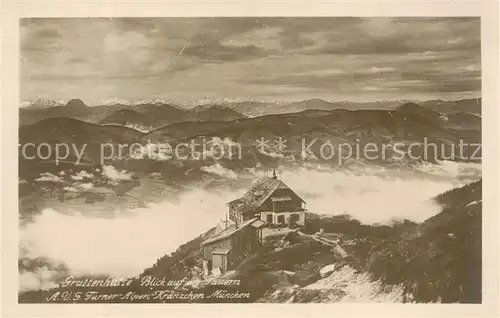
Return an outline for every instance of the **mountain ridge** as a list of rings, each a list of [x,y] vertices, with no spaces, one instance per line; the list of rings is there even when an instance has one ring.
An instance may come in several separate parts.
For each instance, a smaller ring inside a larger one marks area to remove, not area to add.
[[[91,163],[100,164],[101,155],[98,145],[110,143],[131,145],[138,142],[143,145],[150,143],[158,145],[167,142],[173,147],[179,144],[193,142],[202,143],[213,140],[225,140],[238,145],[242,148],[241,159],[228,162],[232,166],[254,167],[257,162],[264,161],[271,165],[281,164],[288,165],[296,161],[308,161],[332,164],[340,162],[341,152],[336,152],[326,159],[321,156],[323,144],[331,143],[333,147],[341,145],[351,145],[352,149],[369,144],[377,145],[377,149],[384,152],[377,156],[376,162],[383,164],[397,164],[398,162],[426,156],[423,160],[438,160],[449,153],[440,153],[439,149],[455,147],[462,141],[467,144],[481,143],[481,119],[472,115],[464,114],[446,117],[427,109],[410,104],[401,109],[391,110],[309,110],[296,113],[274,114],[250,118],[241,118],[233,120],[194,120],[177,122],[146,131],[132,128],[123,125],[91,123],[67,117],[48,118],[34,124],[19,127],[19,144],[38,143],[90,144],[86,152]],[[122,165],[133,165],[126,170],[142,169],[152,162],[142,160],[128,161],[128,156],[120,159]],[[452,160],[466,161],[474,152],[477,157],[469,160],[480,160],[482,152],[476,153],[474,146],[463,150],[464,158],[452,158]],[[409,148],[411,144],[421,144],[424,142],[435,143],[438,150],[429,149],[426,155],[421,147]],[[259,153],[258,142],[262,137],[269,141],[269,146],[263,153]],[[392,159],[397,154],[392,147],[383,146],[401,144],[400,150],[406,155],[402,158]],[[143,116],[138,112],[128,109],[120,111],[122,116]],[[285,148],[280,149],[274,144],[280,137],[286,141]],[[304,145],[308,146],[314,156],[303,156]],[[29,160],[25,160],[20,156],[21,161],[27,161],[25,166],[29,168]],[[150,106],[156,108],[162,106]]]

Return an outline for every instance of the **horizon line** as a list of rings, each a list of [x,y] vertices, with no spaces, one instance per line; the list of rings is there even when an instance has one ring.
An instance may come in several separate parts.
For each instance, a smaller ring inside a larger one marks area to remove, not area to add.
[[[52,106],[52,107],[61,106],[65,106],[70,100],[79,100],[89,107],[118,105],[124,102],[138,102],[137,106],[142,104],[140,102],[146,103],[151,102],[167,104],[168,103],[185,106],[194,105],[213,104],[247,102],[274,103],[283,105],[304,102],[314,100],[321,100],[325,102],[334,103],[346,102],[349,103],[358,103],[362,104],[366,103],[389,102],[402,102],[400,101],[413,102],[440,101],[447,102],[476,99],[482,99],[482,96],[471,97],[451,98],[402,98],[359,101],[344,99],[335,100],[317,97],[312,97],[307,99],[287,100],[276,100],[232,98],[210,98],[194,100],[186,100],[182,102],[178,102],[163,98],[125,99],[121,99],[112,97],[107,100],[102,100],[98,103],[92,103],[86,104],[84,99],[78,97],[69,99],[48,99],[44,98],[32,99],[20,99],[18,102],[20,108],[27,108],[32,106],[36,102],[53,102],[61,104]],[[22,103],[32,103],[32,104],[23,106]],[[117,101],[112,103],[113,100]]]

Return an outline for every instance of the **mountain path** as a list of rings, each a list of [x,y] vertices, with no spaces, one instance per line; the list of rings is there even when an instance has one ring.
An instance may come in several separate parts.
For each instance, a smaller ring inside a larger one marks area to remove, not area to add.
[[[302,236],[306,236],[312,239],[325,245],[333,247],[338,254],[343,258],[345,258],[349,256],[349,255],[339,244],[334,241],[322,237],[318,237],[318,235],[314,234],[310,235],[299,231],[297,233]]]

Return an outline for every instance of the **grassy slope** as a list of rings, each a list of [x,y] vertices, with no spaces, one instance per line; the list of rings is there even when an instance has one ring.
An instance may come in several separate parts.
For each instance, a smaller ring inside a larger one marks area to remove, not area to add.
[[[387,284],[403,284],[407,293],[413,295],[413,299],[418,302],[432,302],[439,301],[444,302],[481,303],[481,297],[481,201],[481,180],[461,188],[439,195],[435,200],[443,205],[443,211],[439,214],[418,225],[409,228],[397,236],[378,241],[369,248],[361,249],[362,244],[356,249],[359,269],[371,271],[375,279],[380,279]],[[472,201],[478,203],[469,205]]]

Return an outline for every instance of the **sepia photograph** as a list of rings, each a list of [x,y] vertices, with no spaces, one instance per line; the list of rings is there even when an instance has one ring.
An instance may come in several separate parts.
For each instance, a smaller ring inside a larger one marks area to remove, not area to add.
[[[178,5],[109,3],[108,8],[97,3],[30,5],[9,4],[2,15],[2,129],[2,317],[111,316],[250,316],[400,316],[443,317],[462,316],[493,317],[498,309],[498,174],[498,96],[492,96],[498,85],[498,13],[484,13],[495,5],[453,5],[433,6],[413,4],[404,10],[381,4],[376,11],[352,4],[310,9],[298,4],[276,5],[188,4]]]
[[[19,193],[19,303],[316,303],[365,302],[400,303],[482,303],[481,27],[478,17],[238,17],[138,18],[20,18]]]

